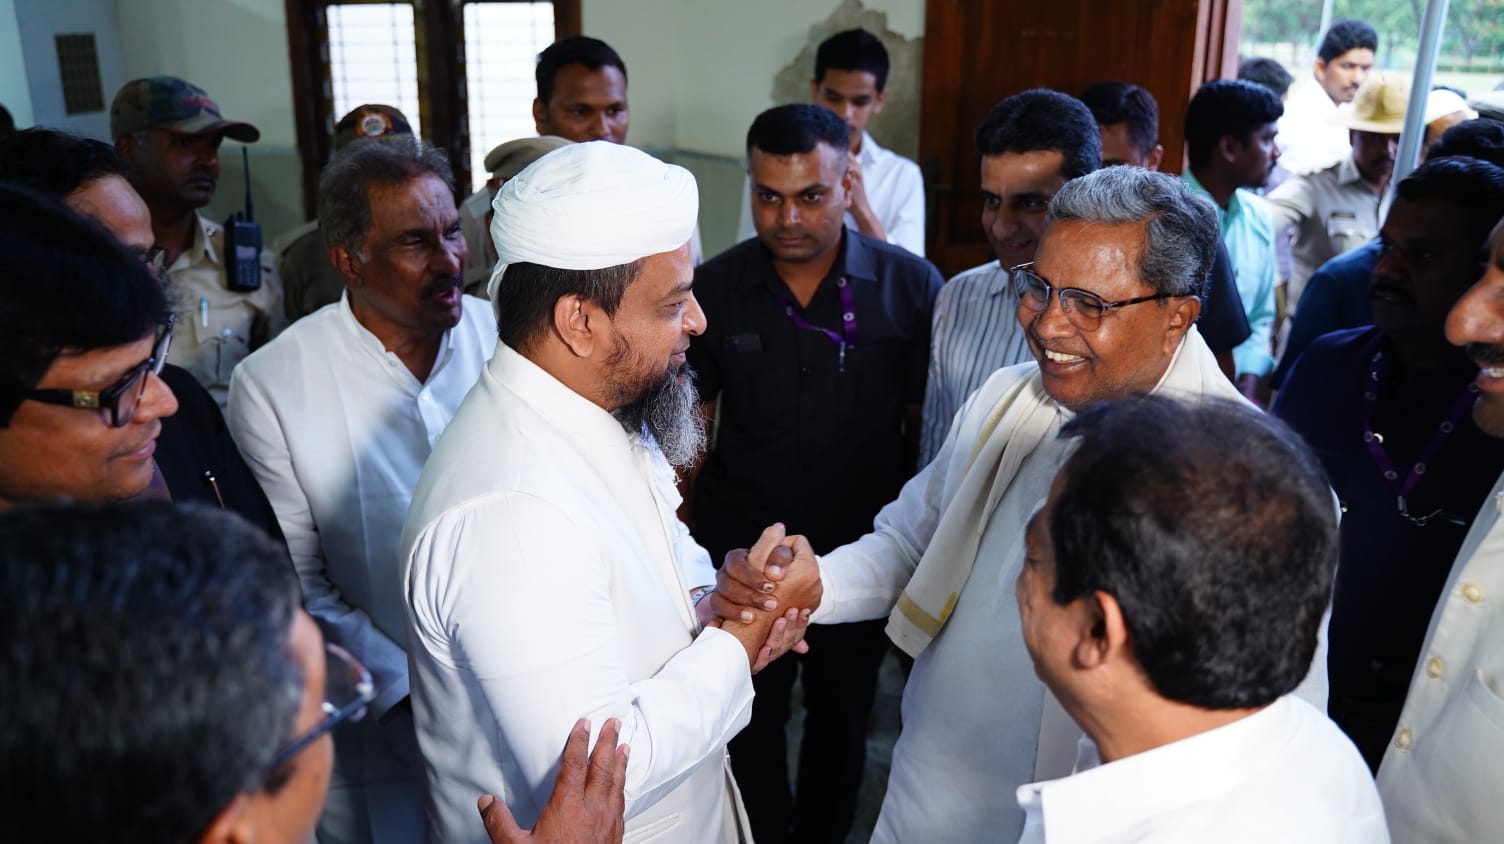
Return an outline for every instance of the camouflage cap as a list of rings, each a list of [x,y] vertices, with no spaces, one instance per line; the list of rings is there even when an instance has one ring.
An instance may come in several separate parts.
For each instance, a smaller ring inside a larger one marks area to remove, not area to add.
[[[411,127],[404,114],[394,107],[381,104],[366,104],[357,107],[341,118],[336,127],[332,151],[338,152],[354,141],[369,138],[413,135]]]
[[[149,128],[160,128],[179,133],[201,133],[216,132],[239,141],[249,143],[259,140],[260,131],[249,123],[224,120],[216,103],[202,89],[177,77],[158,76],[128,81],[116,95],[111,106],[110,117],[111,137],[115,138]]]

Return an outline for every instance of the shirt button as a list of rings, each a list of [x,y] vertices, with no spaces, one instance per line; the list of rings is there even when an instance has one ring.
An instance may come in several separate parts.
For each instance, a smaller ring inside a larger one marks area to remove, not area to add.
[[[1484,590],[1476,584],[1472,583],[1465,583],[1462,588],[1462,595],[1468,602],[1476,604],[1481,602],[1484,597]]]
[[[1408,727],[1400,730],[1395,739],[1395,746],[1402,751],[1408,749],[1412,741],[1412,735]]]
[[[1434,679],[1442,677],[1444,670],[1443,662],[1438,657],[1433,657],[1426,662],[1426,671],[1428,676]]]

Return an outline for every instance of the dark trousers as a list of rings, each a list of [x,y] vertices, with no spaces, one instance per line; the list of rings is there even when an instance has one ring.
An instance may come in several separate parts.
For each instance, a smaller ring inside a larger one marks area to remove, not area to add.
[[[806,635],[811,652],[801,656],[792,653],[773,663],[753,678],[756,692],[750,724],[730,742],[731,762],[758,844],[841,844],[851,828],[865,764],[867,731],[881,662],[889,646],[883,620],[834,625],[811,625]],[[797,771],[797,795],[789,786],[786,726],[790,712],[790,692],[797,673],[801,677],[805,718]]]

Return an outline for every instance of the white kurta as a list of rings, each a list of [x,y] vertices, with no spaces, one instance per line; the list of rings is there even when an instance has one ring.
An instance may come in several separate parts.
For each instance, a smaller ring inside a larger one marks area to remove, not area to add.
[[[382,725],[379,718],[409,692],[398,546],[410,496],[429,453],[483,367],[495,337],[495,320],[486,301],[465,296],[462,321],[444,335],[439,355],[426,382],[419,382],[401,360],[356,320],[345,297],[294,323],[271,343],[251,355],[235,371],[230,383],[228,423],[239,449],[274,507],[302,585],[306,607],[330,640],[346,648],[371,670],[378,694],[367,720],[340,732],[330,798],[321,830],[332,840],[403,841],[413,835],[421,814],[410,723],[403,717]]]
[[[1293,175],[1302,175],[1321,170],[1349,155],[1351,149],[1348,129],[1330,122],[1339,109],[1313,75],[1294,88],[1285,102],[1283,115],[1278,119],[1276,142],[1281,153],[1279,163]]]
[[[576,719],[588,716],[596,733],[609,716],[622,719],[621,740],[632,747],[626,786],[627,841],[700,843],[720,840],[734,802],[725,767],[725,743],[748,722],[753,693],[746,652],[733,636],[713,627],[697,635],[689,590],[715,581],[708,558],[674,514],[679,502],[671,469],[656,446],[626,433],[616,419],[502,343],[435,450],[414,496],[403,537],[414,713],[427,780],[429,837],[434,844],[489,841],[474,806],[481,792],[499,793],[525,828],[533,824],[551,792],[565,739]]]
[[[1036,677],[1021,636],[1013,584],[1022,563],[1026,520],[1042,505],[1070,447],[1055,436],[1070,412],[1058,406],[1035,451],[1022,458],[1010,485],[981,525],[975,564],[946,625],[916,660],[902,697],[903,730],[895,747],[886,794],[872,842],[1013,841],[1022,829],[1023,813],[1004,796],[1023,783],[1070,773],[1080,732]],[[1002,369],[981,386],[961,408],[936,459],[905,486],[898,499],[879,513],[872,533],[821,558],[824,598],[812,620],[820,624],[886,617],[918,565],[970,464],[969,459],[997,402],[1020,380],[1033,376],[1038,364],[1028,363]],[[1193,328],[1154,391],[1242,400]],[[1325,704],[1324,651],[1317,651],[1310,695]]]
[[[1101,766],[1092,742],[1082,738],[1083,764],[1068,778],[1018,787],[1017,800],[1028,820],[1018,844],[1203,844],[1210,841],[1225,844],[1388,844],[1382,806],[1368,769],[1353,744],[1327,716],[1299,698],[1285,697],[1252,715],[1221,727]]]
[[[1504,517],[1504,480],[1502,476],[1470,529],[1435,610],[1393,739],[1379,768],[1378,783],[1396,841],[1455,842],[1498,841],[1504,834],[1504,667]]]

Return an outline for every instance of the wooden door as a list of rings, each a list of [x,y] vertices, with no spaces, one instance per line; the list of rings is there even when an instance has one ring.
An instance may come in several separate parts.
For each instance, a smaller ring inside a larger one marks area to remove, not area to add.
[[[1136,83],[1154,94],[1160,106],[1160,137],[1166,151],[1163,169],[1178,173],[1183,161],[1182,124],[1188,98],[1203,81],[1235,76],[1242,0],[1057,0],[1043,3],[1014,0],[931,0],[927,3],[919,161],[925,172],[930,210],[927,255],[948,276],[992,258],[980,225],[979,165],[973,137],[976,126],[995,103],[1015,93],[1035,87],[1047,87],[1076,95],[1098,82],[1116,80]]]

